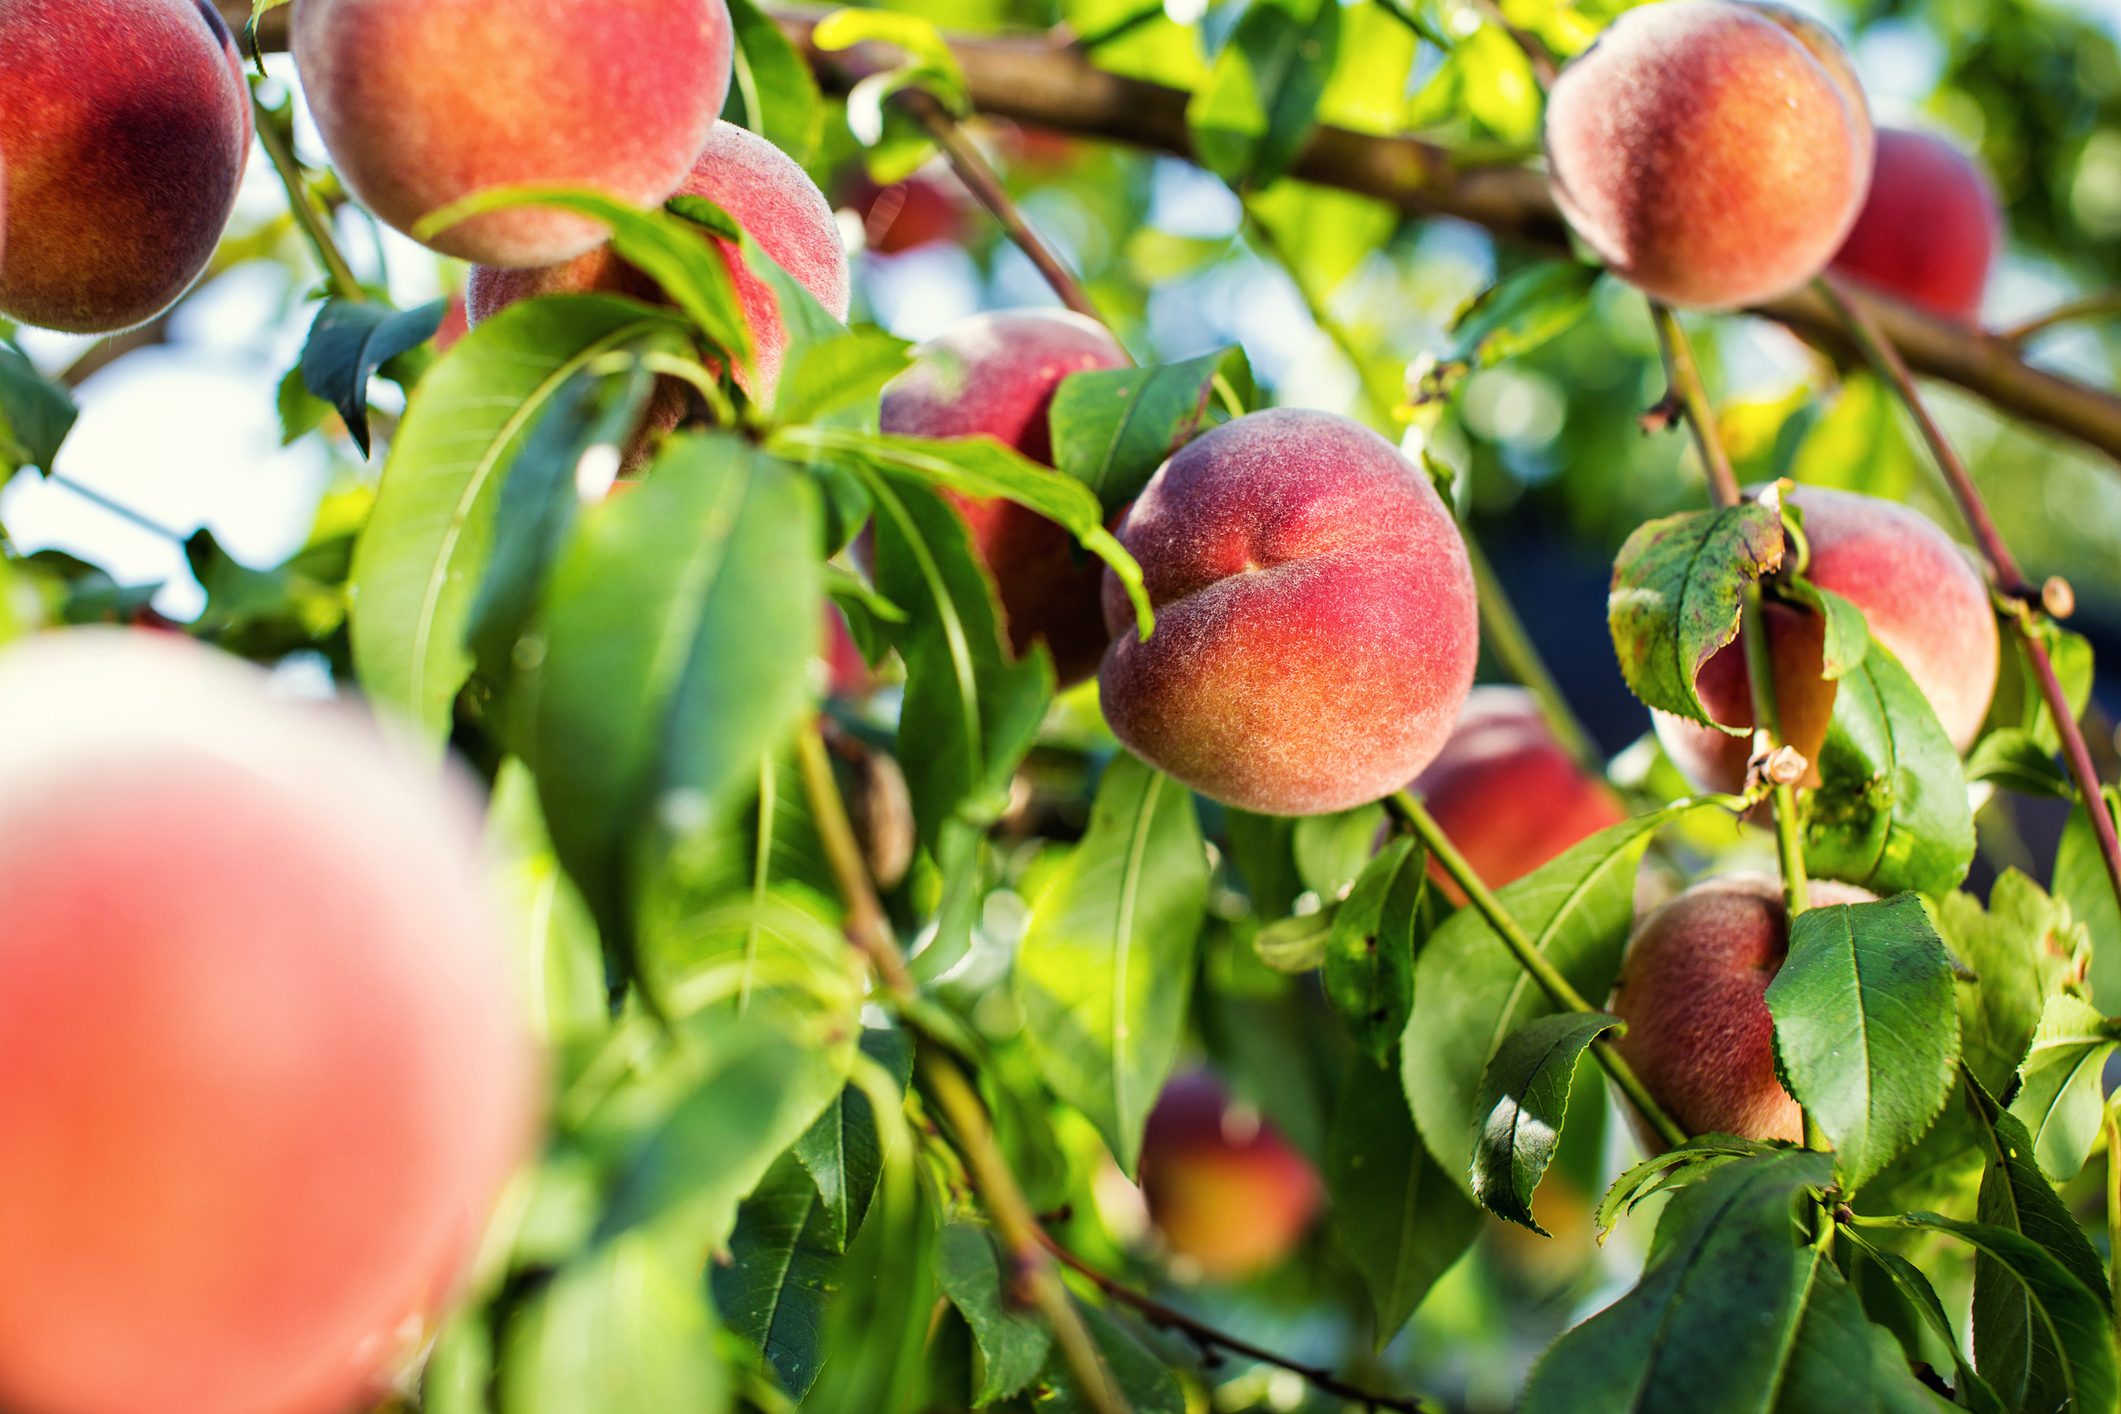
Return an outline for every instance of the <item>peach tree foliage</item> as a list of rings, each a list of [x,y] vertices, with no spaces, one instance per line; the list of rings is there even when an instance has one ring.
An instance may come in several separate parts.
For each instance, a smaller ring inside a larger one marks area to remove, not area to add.
[[[2049,889],[2007,872],[1984,903],[1962,890],[1975,849],[1968,786],[2069,797],[2054,730],[2014,646],[1984,735],[1962,761],[1919,688],[1847,599],[1805,578],[1799,514],[1768,502],[1681,511],[1634,527],[1615,563],[1609,622],[1619,671],[1647,707],[1707,723],[1696,676],[1738,633],[1748,592],[1823,615],[1835,705],[1800,820],[1807,866],[1880,896],[1801,914],[1768,997],[1779,1079],[1818,1125],[1815,1148],[1702,1133],[1628,1168],[1574,1228],[1565,1216],[1627,1124],[1596,1063],[1647,857],[1700,865],[1758,801],[1694,796],[1656,776],[1630,796],[1631,815],[1496,892],[1534,950],[1592,1009],[1558,1007],[1480,909],[1445,897],[1426,848],[1379,806],[1292,821],[1221,807],[1121,751],[1060,700],[1045,651],[1007,652],[994,585],[947,494],[1011,499],[1066,528],[1126,594],[1134,633],[1155,630],[1139,568],[1107,527],[1177,448],[1264,402],[1241,350],[1067,378],[1049,412],[1056,469],[999,446],[882,434],[877,398],[908,360],[904,341],[837,321],[706,201],[644,212],[584,191],[485,198],[479,209],[551,205],[599,220],[668,303],[582,293],[517,303],[433,357],[440,306],[399,312],[377,297],[326,301],[281,398],[291,436],[335,411],[362,452],[387,444],[373,504],[269,571],[240,566],[202,533],[187,548],[208,598],[201,634],[259,659],[316,647],[371,700],[474,763],[491,786],[490,829],[524,909],[537,1029],[553,1049],[552,1134],[407,1398],[434,1413],[1093,1408],[957,1150],[939,1140],[935,1064],[969,1075],[1014,1180],[1060,1242],[1139,1289],[1161,1278],[1097,1222],[1095,1176],[1138,1168],[1149,1109],[1187,1055],[1205,1054],[1317,1164],[1330,1203],[1320,1230],[1231,1317],[1310,1364],[1359,1368],[1399,1399],[1433,1393],[1434,1366],[1384,1348],[1452,1303],[1502,1223],[1560,1245],[1621,1229],[1646,1253],[1638,1280],[1553,1338],[1523,1384],[1527,1409],[2113,1409],[2121,1405],[2110,1283],[2072,1192],[2111,1122],[2098,1079],[2121,1034],[2099,1009],[2121,924],[2080,802]],[[1412,116],[1492,151],[1536,141],[1522,58],[1493,27],[1449,31],[1434,6],[1259,0],[1216,29],[1206,60],[1168,17],[1105,15],[1115,63],[1187,75],[1195,150],[1308,276],[1330,287],[1394,234],[1385,213],[1282,180],[1314,123],[1398,109],[1378,56],[1436,56]],[[1474,373],[1553,351],[1613,290],[1586,264],[1506,265],[1415,379],[1412,415],[1433,430]],[[663,370],[752,366],[734,286],[700,229],[740,239],[791,330],[782,377],[757,401],[717,377],[718,416],[695,417],[622,495],[584,482],[615,466]],[[1084,1283],[1071,1298],[1126,1404],[1145,1413],[1255,1397],[1204,1349]],[[930,148],[888,93],[913,86],[964,107],[952,57],[926,24],[877,12],[841,17],[829,42],[888,39],[911,56],[847,102],[879,176],[904,175]],[[743,72],[728,113],[802,158],[838,117],[769,16],[735,0]],[[0,637],[38,620],[131,616],[142,600],[89,565],[53,554],[0,562]],[[74,416],[67,395],[0,345],[0,465],[48,467]],[[886,946],[906,951],[905,989],[877,988],[856,951],[833,798],[846,799],[869,867],[897,841],[911,865],[877,873]],[[828,607],[890,689],[866,706],[819,689]],[[1785,473],[1891,439],[1853,424],[1877,389],[1851,383]],[[1581,49],[1605,7],[1533,7],[1546,43]],[[2042,627],[2077,706],[2090,692],[2090,649],[2066,629]],[[387,436],[369,407],[378,374],[409,395]],[[1159,1290],[1213,1314],[1218,1296]]]

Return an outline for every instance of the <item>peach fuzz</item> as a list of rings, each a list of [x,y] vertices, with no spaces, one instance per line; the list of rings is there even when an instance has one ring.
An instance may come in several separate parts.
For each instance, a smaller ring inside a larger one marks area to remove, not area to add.
[[[172,304],[204,271],[231,215],[250,137],[248,95],[231,69],[232,37],[212,7],[193,0],[0,0],[0,150],[8,167],[4,239],[0,241],[0,313],[28,324],[77,333],[112,333],[144,322]]]
[[[674,194],[703,197],[722,207],[765,251],[837,318],[845,319],[851,304],[850,272],[837,221],[824,196],[799,165],[771,143],[735,124],[719,120],[694,166]],[[658,302],[663,297],[650,279],[627,264],[606,244],[563,264],[537,269],[475,268],[466,287],[469,316],[473,326],[521,298],[597,290]],[[786,333],[774,293],[764,280],[752,273],[735,242],[702,235],[714,243],[730,273],[756,352],[760,388],[769,392],[777,383],[786,350]],[[656,405],[674,427],[683,399],[667,384]]]
[[[1787,499],[1802,510],[1811,556],[1807,578],[1844,597],[1864,613],[1874,639],[1894,655],[1929,701],[1955,748],[1971,746],[1988,711],[1999,671],[1999,635],[1986,584],[1964,551],[1921,513],[1889,501],[1824,487],[1797,487]],[[1768,633],[1786,739],[1809,760],[1815,761],[1829,725],[1836,688],[1822,677],[1823,623],[1811,611],[1770,602]],[[1661,743],[1688,780],[1703,790],[1734,791],[1742,788],[1751,741],[1658,712],[1654,720]],[[1717,721],[1750,730],[1753,723],[1750,683],[1741,646],[1734,641],[1705,664],[1698,685],[1703,702]]]
[[[375,1384],[406,1325],[433,1315],[475,1249],[493,1201],[532,1141],[540,1067],[521,1025],[471,796],[344,708],[274,700],[261,672],[169,635],[90,628],[35,639],[0,660],[0,914],[0,1297],[0,1406],[22,1411],[340,1414]]]
[[[1620,802],[1602,780],[1585,772],[1555,739],[1530,692],[1515,687],[1483,686],[1474,688],[1442,752],[1410,786],[1485,884],[1495,889],[1522,877],[1592,834],[1626,818]],[[1454,904],[1464,904],[1464,894],[1432,860],[1430,874]]]
[[[1550,92],[1545,143],[1555,197],[1572,227],[1621,277],[1667,304],[1729,309],[1785,294],[1815,277],[1842,242],[1861,205],[1871,161],[1871,123],[1848,84],[1846,65],[1823,65],[1811,47],[1828,41],[1733,0],[1669,0],[1622,14],[1596,43],[1566,67]]]
[[[1641,920],[1629,944],[1609,1007],[1627,1026],[1616,1047],[1662,1106],[1690,1133],[1723,1132],[1754,1139],[1802,1142],[1801,1109],[1781,1086],[1775,1071],[1772,1020],[1764,994],[1787,954],[1786,916],[1779,880],[1748,874],[1709,880],[1683,892]],[[1814,907],[1873,901],[1874,896],[1854,886],[1814,880],[1809,899]]]
[[[1322,814],[1379,799],[1417,775],[1441,750],[1470,691],[1478,643],[1476,600],[1465,548],[1454,520],[1427,477],[1380,436],[1343,417],[1315,411],[1276,409],[1243,416],[1196,439],[1157,471],[1117,533],[1141,565],[1157,621],[1153,637],[1140,640],[1121,584],[1108,572],[1104,592],[1106,625],[1114,637],[1100,672],[1101,701],[1114,734],[1141,758],[1215,800],[1266,814]]]
[[[675,192],[706,142],[726,97],[732,73],[732,28],[724,0],[515,0],[501,6],[476,0],[301,0],[292,20],[292,46],[307,102],[335,165],[354,195],[385,223],[408,232],[427,215],[484,190],[519,184],[589,187],[639,206],[657,206]],[[566,260],[598,245],[604,228],[587,218],[551,209],[524,208],[484,214],[430,237],[432,248],[466,260],[504,266],[539,266]]]
[[[1210,1280],[1238,1280],[1274,1266],[1293,1252],[1324,1204],[1323,1186],[1311,1164],[1251,1107],[1234,1104],[1216,1078],[1198,1071],[1170,1081],[1146,1121],[1141,1153],[1140,1180],[1150,1219],[1171,1253],[1192,1263]]]
[[[1832,264],[1832,269],[1948,318],[1970,323],[1977,320],[2002,237],[2002,217],[1995,187],[1977,162],[1947,141],[1926,133],[1887,128],[1879,133],[1876,167],[1867,198],[1855,225]]]
[[[879,423],[886,433],[929,438],[989,437],[1044,465],[1053,459],[1048,413],[1060,382],[1076,372],[1124,367],[1129,357],[1109,332],[1092,320],[1064,310],[1018,310],[974,315],[915,351],[913,366],[885,389]],[[1048,644],[1062,686],[1085,680],[1095,672],[1108,642],[1101,605],[1102,567],[1066,530],[1036,513],[1003,499],[983,500],[946,492],[970,530],[974,550],[995,580],[1012,648],[1020,656],[1039,640]]]

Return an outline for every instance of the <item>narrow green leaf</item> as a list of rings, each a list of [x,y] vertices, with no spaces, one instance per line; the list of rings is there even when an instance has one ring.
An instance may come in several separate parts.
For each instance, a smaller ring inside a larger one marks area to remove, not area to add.
[[[1960,1336],[1931,1283],[1921,1270],[1901,1255],[1872,1243],[1860,1228],[1844,1228],[1842,1235],[1885,1272],[1941,1343],[1948,1349],[1955,1366],[1955,1387],[1961,1406],[1984,1414],[2006,1414],[2002,1401],[1975,1369],[1964,1351]]]
[[[1595,1039],[1621,1023],[1612,1014],[1570,1012],[1538,1017],[1517,1030],[1498,1048],[1484,1071],[1477,1103],[1470,1178],[1474,1196],[1489,1212],[1548,1236],[1532,1215],[1532,1198],[1559,1144],[1577,1061]]]
[[[1418,397],[1427,402],[1447,398],[1466,375],[1533,351],[1571,328],[1589,311],[1600,269],[1573,261],[1545,261],[1513,271],[1476,294],[1454,317],[1450,349],[1441,357],[1428,360],[1420,368]]]
[[[1183,1034],[1196,942],[1205,919],[1210,871],[1191,796],[1181,786],[1124,754],[1113,761],[1098,789],[1088,832],[1036,898],[1016,962],[1015,991],[1025,1014],[1027,1042],[1053,1092],[1089,1116],[1128,1173],[1136,1168],[1144,1123],[1171,1071]]]
[[[2121,939],[2121,901],[2117,898],[2087,805],[2080,801],[2071,813],[2057,849],[2051,887],[2055,898],[2066,904],[2095,940]],[[2104,1012],[2121,1012],[2121,947],[2109,942],[2093,950],[2090,973],[2093,1000]],[[2121,822],[2121,789],[2107,785],[2103,790],[2107,811]]]
[[[1338,52],[1341,7],[1332,0],[1260,0],[1246,9],[1186,111],[1195,149],[1202,163],[1233,186],[1265,185],[1286,172],[1308,139]]]
[[[502,863],[501,878],[504,896],[511,905],[513,956],[527,1017],[540,1040],[555,1048],[602,1034],[610,1024],[609,1000],[600,942],[592,916],[554,854],[537,799],[535,782],[520,760],[508,758],[498,771],[488,814],[488,834]]]
[[[723,117],[763,136],[801,165],[809,161],[822,127],[823,103],[813,72],[772,19],[750,0],[727,0],[734,37],[733,74]]]
[[[1991,889],[1987,910],[1973,896],[1955,891],[1935,900],[1935,919],[1950,950],[1973,972],[1973,984],[1957,987],[1963,1060],[1992,1095],[2008,1092],[2049,1000],[2083,979],[2092,948],[2089,933],[2072,919],[2068,906],[2050,897],[2015,868],[2003,873]]]
[[[50,472],[60,447],[79,415],[70,390],[42,376],[14,345],[0,341],[0,471],[11,472],[23,466],[34,466]]]
[[[2074,799],[2075,788],[2067,772],[2058,764],[2051,749],[2043,747],[2033,733],[2019,728],[2004,728],[1988,732],[1975,745],[1966,758],[1965,773],[1969,782],[1992,781],[1998,788],[2029,796],[2059,799]]]
[[[2040,1169],[2058,1184],[2077,1177],[2102,1133],[2103,1067],[2121,1041],[2121,1025],[2102,1016],[2097,1009],[2077,996],[2066,993],[2049,998],[2020,1069],[2021,1084],[2008,1109],[2027,1128]]]
[[[936,1259],[938,1277],[947,1296],[971,1329],[983,1367],[973,1403],[979,1407],[1021,1392],[1045,1365],[1052,1337],[1040,1316],[1024,1309],[1004,1289],[1000,1259],[987,1228],[966,1221],[946,1224],[940,1236]]]
[[[1326,994],[1361,1047],[1374,1063],[1384,1065],[1397,1045],[1411,1007],[1417,922],[1428,884],[1426,851],[1403,835],[1388,842],[1357,879],[1345,900],[1335,909],[1321,975]]]
[[[1834,1145],[1840,1171],[1848,1185],[1859,1186],[1918,1140],[1940,1113],[1951,1091],[1960,1040],[1948,957],[1919,898],[1903,894],[1886,902],[1814,907],[1797,916],[1790,929],[1787,957],[1767,987],[1765,1001],[1773,1018],[1777,1069],[1788,1088]]]
[[[824,1237],[823,1205],[809,1176],[792,1154],[781,1156],[740,1209],[726,1259],[710,1264],[709,1287],[725,1327],[758,1351],[784,1392],[798,1402],[810,1392],[825,1354],[821,1344],[825,1304],[838,1267],[838,1254]]]
[[[1594,1214],[1601,1243],[1621,1218],[1654,1195],[1672,1192],[1705,1178],[1724,1163],[1774,1152],[1776,1145],[1731,1135],[1715,1134],[1700,1136],[1634,1164],[1612,1183]]]
[[[868,1096],[857,1085],[849,1084],[794,1146],[792,1151],[809,1175],[820,1197],[821,1239],[832,1251],[843,1252],[860,1228],[881,1179],[882,1151],[875,1113]],[[865,1027],[859,1044],[862,1053],[885,1068],[904,1090],[910,1081],[913,1048],[906,1032],[892,1027]]]
[[[1175,364],[1080,372],[1063,379],[1055,393],[1049,414],[1056,467],[1093,490],[1107,519],[1116,514],[1138,494],[1165,460],[1195,437],[1233,415],[1218,392],[1219,383],[1241,402],[1255,396],[1252,374],[1242,349],[1235,346]]]
[[[1824,622],[1822,676],[1828,681],[1838,681],[1857,668],[1866,656],[1870,645],[1869,630],[1861,610],[1845,597],[1816,585],[1801,576],[1790,574],[1778,581],[1778,588],[1784,596],[1820,615]],[[1785,507],[1786,513],[1794,511],[1795,507]]]
[[[1682,514],[1648,522],[1628,537],[1616,561],[1608,602],[1608,623],[1624,677],[1637,698],[1649,706],[1714,727],[1695,685],[1703,664],[1737,637],[1745,587],[1780,566],[1785,550],[1782,520],[1772,509],[1753,502],[1737,506]]]
[[[1374,804],[1331,814],[1299,817],[1292,823],[1291,847],[1297,874],[1303,886],[1329,902],[1343,898],[1376,854],[1379,837],[1387,822],[1383,807]]]
[[[402,312],[375,301],[334,299],[325,303],[313,324],[299,364],[303,382],[311,394],[335,407],[364,457],[370,453],[368,389],[371,381],[383,365],[431,340],[448,306],[445,299]]]
[[[1294,975],[1310,972],[1323,966],[1334,931],[1337,904],[1306,914],[1284,918],[1259,930],[1253,941],[1254,951],[1264,965],[1277,972]]]

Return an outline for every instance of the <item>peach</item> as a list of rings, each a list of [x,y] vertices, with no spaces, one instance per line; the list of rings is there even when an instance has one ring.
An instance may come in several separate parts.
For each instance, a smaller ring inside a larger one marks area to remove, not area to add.
[[[1813,50],[1832,41],[1815,27],[1802,35],[1785,21],[1733,0],[1669,0],[1622,14],[1595,44],[1566,67],[1550,92],[1545,144],[1555,196],[1572,227],[1621,277],[1658,299],[1680,306],[1729,309],[1788,293],[1823,269],[1855,221],[1869,174],[1872,137],[1869,119],[1848,79],[1846,61],[1824,64]]]
[[[1975,161],[1944,139],[1925,133],[1886,128],[1878,134],[1876,170],[1858,220],[1831,266],[1835,270],[1952,319],[1971,323],[1977,319],[2002,235],[2000,203],[1992,182]]]
[[[1411,786],[1484,883],[1495,889],[1524,876],[1590,835],[1626,818],[1619,801],[1603,781],[1585,772],[1556,741],[1532,695],[1519,687],[1485,686],[1474,688],[1443,750]],[[1464,895],[1432,860],[1430,873],[1453,903],[1464,904]]]
[[[511,999],[511,979],[470,796],[343,708],[274,700],[261,673],[181,638],[88,628],[33,640],[0,657],[0,944],[0,1403],[11,1410],[109,1414],[165,1409],[197,1414],[338,1414],[372,1384],[408,1322],[433,1314],[476,1245],[492,1202],[531,1141],[539,1068]]]
[[[1128,356],[1109,332],[1096,322],[1065,310],[998,311],[972,317],[916,350],[914,365],[885,389],[879,422],[885,432],[928,438],[989,437],[1045,465],[1053,459],[1048,413],[1061,380],[1076,372],[1123,367]],[[1100,601],[1103,568],[1061,526],[1011,502],[952,495],[948,497],[969,526],[975,552],[995,579],[1013,651],[1021,656],[1037,640],[1047,643],[1063,687],[1086,679],[1094,673],[1108,641]]]
[[[880,255],[896,255],[932,244],[957,244],[968,235],[967,200],[963,190],[952,180],[921,172],[890,186],[880,187],[859,172],[848,188],[847,204],[862,218],[866,249]]]
[[[1713,879],[1688,889],[1642,919],[1629,943],[1609,1007],[1627,1025],[1617,1048],[1661,1105],[1690,1133],[1723,1132],[1754,1139],[1802,1141],[1801,1111],[1775,1076],[1772,1018],[1764,994],[1787,953],[1787,917],[1778,879],[1746,874]],[[1809,896],[1813,907],[1873,901],[1873,894],[1845,884],[1813,880]]]
[[[1987,713],[1999,670],[1999,636],[1986,584],[1964,551],[1922,514],[1890,501],[1821,487],[1797,487],[1788,499],[1802,510],[1811,556],[1807,578],[1849,600],[1864,613],[1875,640],[1892,652],[1932,705],[1949,739],[1962,751],[1973,742]],[[1785,738],[1810,760],[1816,760],[1831,717],[1836,685],[1822,678],[1823,623],[1811,611],[1770,603],[1766,618]],[[1740,790],[1751,750],[1750,737],[1735,737],[1659,712],[1654,719],[1661,743],[1685,776],[1702,790]],[[1753,723],[1750,682],[1741,645],[1734,641],[1709,660],[1699,677],[1700,696],[1715,720],[1750,730]]]
[[[231,70],[232,37],[212,7],[193,0],[0,0],[0,152],[6,155],[8,195],[0,254],[0,312],[23,322],[70,332],[106,333],[141,324],[171,305],[203,272],[231,216],[250,138],[248,93]]]
[[[1238,1280],[1272,1267],[1293,1253],[1323,1205],[1323,1186],[1313,1166],[1252,1108],[1233,1103],[1217,1079],[1196,1071],[1170,1081],[1146,1121],[1140,1160],[1140,1181],[1151,1222],[1172,1254],[1190,1261],[1212,1280]]]
[[[1107,627],[1114,636],[1100,672],[1101,702],[1114,734],[1142,759],[1218,801],[1259,812],[1286,815],[1325,813],[1377,800],[1417,775],[1441,751],[1471,687],[1479,634],[1472,576],[1457,525],[1428,478],[1382,437],[1343,417],[1315,411],[1275,409],[1240,417],[1196,439],[1159,469],[1125,518],[1118,536],[1140,563],[1157,619],[1153,637],[1141,641],[1118,578],[1108,573],[1103,593]]]
[[[756,242],[834,316],[845,319],[851,304],[849,264],[831,206],[800,166],[765,139],[731,123],[718,121],[692,170],[673,194],[704,197],[722,207]],[[500,309],[525,297],[602,290],[657,302],[662,296],[651,280],[627,264],[606,244],[563,264],[534,269],[475,267],[467,285],[468,314],[474,327]],[[752,272],[735,243],[712,237],[730,273],[756,351],[760,387],[768,393],[777,383],[786,350],[786,332],[773,291]],[[657,402],[673,427],[684,402],[676,389],[667,386]]]
[[[292,20],[292,47],[310,110],[346,186],[380,219],[405,232],[438,209],[485,190],[519,184],[590,187],[643,207],[662,203],[678,188],[706,143],[726,97],[732,73],[732,28],[724,0],[520,0],[501,6],[466,0],[301,0]],[[526,208],[487,213],[432,236],[432,248],[469,261],[506,266],[548,266],[598,245],[604,229],[593,220],[557,210]]]

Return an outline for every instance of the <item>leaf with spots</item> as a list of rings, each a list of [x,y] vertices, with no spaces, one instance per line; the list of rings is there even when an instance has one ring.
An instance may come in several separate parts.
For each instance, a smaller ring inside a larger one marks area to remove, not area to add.
[[[1781,566],[1786,548],[1782,518],[1770,507],[1749,503],[1657,519],[1639,527],[1625,542],[1616,561],[1608,602],[1609,627],[1624,678],[1635,695],[1648,706],[1717,727],[1697,693],[1697,677],[1708,660],[1737,637],[1746,587]]]

